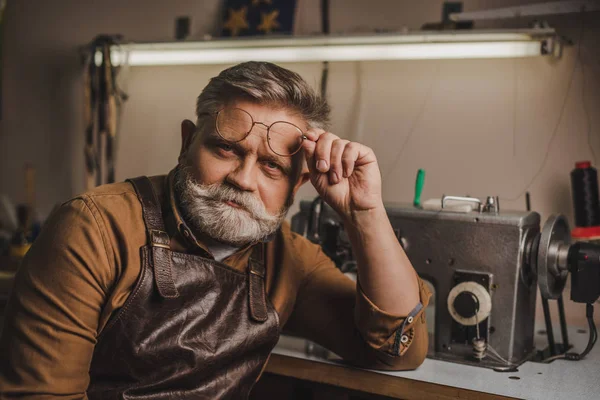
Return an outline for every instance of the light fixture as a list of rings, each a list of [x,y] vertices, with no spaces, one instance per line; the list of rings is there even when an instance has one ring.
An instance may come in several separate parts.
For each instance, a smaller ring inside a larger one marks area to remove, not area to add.
[[[456,31],[424,32],[362,36],[328,36],[280,38],[223,39],[188,42],[154,43],[131,43],[114,46],[111,50],[111,59],[114,65],[127,64],[131,66],[221,64],[230,64],[253,60],[269,61],[277,63],[327,61],[359,61],[437,59],[484,58],[509,58],[539,56],[549,53],[549,44],[556,35],[554,29],[533,29],[514,31]]]

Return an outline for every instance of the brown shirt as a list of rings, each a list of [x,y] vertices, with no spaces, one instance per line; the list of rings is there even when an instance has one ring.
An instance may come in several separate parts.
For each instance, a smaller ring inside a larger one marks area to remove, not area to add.
[[[24,395],[37,398],[83,398],[89,382],[88,371],[97,338],[109,319],[125,303],[141,271],[140,249],[147,241],[140,203],[130,183],[117,183],[96,188],[65,203],[49,217],[40,235],[28,253],[16,277],[14,289],[8,304],[0,344],[0,398]],[[428,341],[424,310],[431,295],[427,288],[419,279],[422,308],[412,318],[390,314],[380,309],[368,299],[358,285],[341,273],[317,245],[291,231],[288,223],[284,223],[280,232],[267,245],[267,293],[278,314],[285,333],[301,336],[320,344],[352,363],[368,368],[394,370],[417,368],[426,356]],[[175,203],[171,182],[171,175],[150,178],[163,202],[163,211],[173,250],[212,257],[207,247],[192,234],[181,218]],[[251,250],[249,246],[238,251],[222,261],[238,270],[245,270]]]

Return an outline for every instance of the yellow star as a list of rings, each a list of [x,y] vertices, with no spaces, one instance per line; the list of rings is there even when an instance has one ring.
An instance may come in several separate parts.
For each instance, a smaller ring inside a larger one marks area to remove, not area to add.
[[[231,36],[237,36],[242,29],[246,29],[249,27],[247,19],[247,7],[243,7],[239,10],[235,10],[229,7],[229,18],[223,27],[231,31]]]
[[[280,27],[280,24],[276,20],[279,14],[279,10],[275,10],[269,13],[261,13],[261,22],[259,26],[258,24],[257,30],[262,31],[269,34],[272,30]]]
[[[252,6],[256,6],[263,2],[266,4],[272,4],[272,0],[252,0]]]

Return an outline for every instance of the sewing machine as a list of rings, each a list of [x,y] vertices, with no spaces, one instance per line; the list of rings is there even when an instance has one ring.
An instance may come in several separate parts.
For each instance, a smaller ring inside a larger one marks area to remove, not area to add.
[[[498,197],[489,197],[484,201],[470,197],[446,196],[423,203],[419,208],[412,205],[386,205],[387,212],[398,239],[420,277],[429,282],[435,291],[432,307],[426,312],[434,314],[428,357],[497,369],[511,369],[528,360],[548,356],[533,346],[537,285],[544,299],[560,299],[568,274],[572,274],[572,300],[584,303],[593,303],[600,294],[600,251],[597,246],[585,243],[571,244],[569,227],[564,216],[552,216],[540,230],[540,216],[537,212],[500,211]],[[352,272],[356,267],[349,240],[336,213],[317,197],[314,201],[301,201],[299,212],[292,217],[292,230],[321,245],[324,251],[343,272]],[[566,340],[562,347],[552,345],[550,356],[567,351],[569,346]],[[595,330],[590,325],[590,344]]]

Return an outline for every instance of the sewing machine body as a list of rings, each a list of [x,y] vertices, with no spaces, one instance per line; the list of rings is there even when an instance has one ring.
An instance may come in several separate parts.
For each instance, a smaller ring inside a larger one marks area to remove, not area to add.
[[[540,215],[534,212],[518,212],[480,209],[471,211],[427,210],[408,205],[388,204],[386,210],[397,236],[418,274],[435,288],[433,333],[428,357],[488,367],[500,367],[508,364],[491,357],[475,358],[472,339],[478,335],[502,357],[512,364],[521,364],[536,352],[533,344],[537,283],[523,272],[527,244],[540,232]],[[292,230],[322,245],[326,253],[344,270],[354,262],[349,241],[335,212],[323,202],[317,211],[314,202],[302,200],[299,213],[292,217]]]

